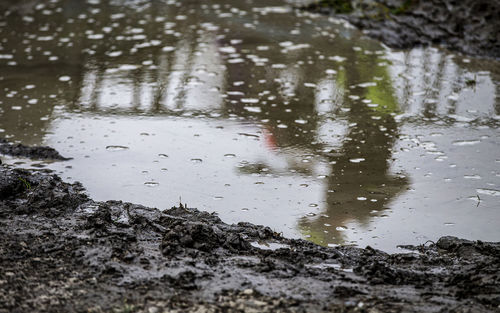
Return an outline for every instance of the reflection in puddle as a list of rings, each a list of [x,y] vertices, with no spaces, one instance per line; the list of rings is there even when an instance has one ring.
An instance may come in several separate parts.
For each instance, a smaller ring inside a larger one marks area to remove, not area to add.
[[[181,197],[191,206],[218,212],[225,222],[247,221],[266,225],[287,236],[302,237],[323,245],[350,244],[369,245],[394,252],[397,244],[418,244],[442,235],[454,235],[472,239],[499,240],[499,182],[500,64],[495,61],[461,57],[432,48],[397,51],[387,49],[339,20],[291,10],[277,1],[255,1],[251,4],[224,0],[207,3],[182,3],[174,1],[127,1],[121,2],[68,0],[31,2],[1,10],[0,31],[3,39],[0,45],[0,135],[12,141],[53,146],[72,161],[47,164],[67,179],[81,181],[97,200],[118,199],[169,209]],[[21,166],[38,166],[46,164],[23,160]],[[9,164],[19,160],[7,158]]]

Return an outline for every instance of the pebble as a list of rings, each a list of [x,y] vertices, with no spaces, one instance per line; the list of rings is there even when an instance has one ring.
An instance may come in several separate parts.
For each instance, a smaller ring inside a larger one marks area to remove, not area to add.
[[[245,289],[243,292],[243,294],[248,295],[252,295],[253,294],[253,290],[251,289]]]

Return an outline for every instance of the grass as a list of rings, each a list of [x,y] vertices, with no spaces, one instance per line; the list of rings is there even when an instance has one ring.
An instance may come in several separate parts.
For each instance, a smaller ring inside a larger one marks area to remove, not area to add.
[[[26,179],[19,177],[19,180],[23,182],[27,190],[30,190],[31,189],[31,185],[30,184]]]

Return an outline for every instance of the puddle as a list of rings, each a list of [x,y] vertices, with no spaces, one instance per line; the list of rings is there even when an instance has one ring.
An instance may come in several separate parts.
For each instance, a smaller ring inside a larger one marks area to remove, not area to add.
[[[461,56],[432,48],[403,51],[390,50],[337,19],[292,10],[280,1],[239,2],[219,0],[208,3],[155,2],[133,1],[116,2],[67,0],[30,2],[1,9],[0,20],[0,136],[29,145],[50,145],[72,161],[49,163],[24,160],[17,166],[43,166],[56,170],[64,179],[81,181],[95,200],[118,199],[166,209],[182,200],[190,206],[218,213],[224,221],[263,224],[288,237],[304,238],[322,245],[368,245],[394,253],[397,244],[418,244],[446,235],[493,241],[500,240],[498,199],[500,184],[498,169],[500,158],[500,62]],[[4,162],[14,164],[20,160],[1,157]]]

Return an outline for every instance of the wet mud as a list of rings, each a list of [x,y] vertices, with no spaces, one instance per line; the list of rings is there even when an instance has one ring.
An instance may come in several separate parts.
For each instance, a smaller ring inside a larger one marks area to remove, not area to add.
[[[61,155],[54,149],[50,147],[44,146],[29,146],[18,143],[12,143],[6,140],[7,139],[0,138],[0,154],[8,155],[16,157],[24,157],[34,159],[62,160],[69,160],[69,158],[66,158]]]
[[[500,7],[498,1],[474,0],[457,1],[451,0],[442,1],[396,0],[361,1],[351,4],[352,1],[342,1],[322,0],[303,7],[305,9],[326,14],[337,14],[365,31],[367,35],[380,40],[389,46],[395,48],[408,48],[417,46],[440,45],[449,49],[461,52],[466,54],[500,58]]]
[[[322,247],[306,241],[288,239],[268,228],[247,223],[228,225],[215,215],[180,205],[164,211],[119,201],[96,202],[89,198],[80,184],[68,184],[49,171],[14,169],[0,165],[0,312],[165,312],[441,312],[492,312],[500,310],[500,243],[490,243],[446,237],[418,246],[405,246],[402,253],[390,255],[371,248],[340,247],[332,248]]]

